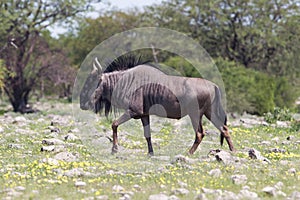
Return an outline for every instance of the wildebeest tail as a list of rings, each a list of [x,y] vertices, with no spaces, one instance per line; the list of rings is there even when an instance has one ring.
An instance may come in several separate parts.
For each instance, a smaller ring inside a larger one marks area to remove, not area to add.
[[[214,100],[212,104],[212,116],[211,120],[216,127],[222,132],[227,123],[227,117],[225,112],[222,106],[221,99],[221,94],[220,90],[216,85],[215,87],[215,96]],[[223,145],[224,137],[223,133],[222,135],[221,133],[220,140],[221,145]]]

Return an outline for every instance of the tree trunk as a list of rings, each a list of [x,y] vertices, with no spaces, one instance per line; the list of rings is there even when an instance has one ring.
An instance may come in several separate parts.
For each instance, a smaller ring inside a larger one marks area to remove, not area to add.
[[[14,97],[11,101],[12,107],[13,105],[14,112],[19,112],[23,114],[26,113],[31,113],[35,111],[29,106],[28,105],[28,98],[30,90],[20,90],[18,91],[13,91],[11,95]]]

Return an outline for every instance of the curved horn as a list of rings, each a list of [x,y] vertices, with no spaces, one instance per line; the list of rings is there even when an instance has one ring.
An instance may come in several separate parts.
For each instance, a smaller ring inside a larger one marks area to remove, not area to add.
[[[94,67],[96,67],[101,71],[102,71],[102,67],[99,61],[98,60],[97,56],[95,59],[95,63],[98,65]]]

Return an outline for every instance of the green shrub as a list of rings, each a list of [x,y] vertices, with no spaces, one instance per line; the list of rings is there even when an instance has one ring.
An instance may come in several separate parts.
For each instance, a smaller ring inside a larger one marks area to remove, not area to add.
[[[277,77],[276,80],[276,88],[274,93],[275,97],[275,105],[281,108],[288,107],[293,107],[298,96],[299,95],[297,91],[296,93],[295,90],[296,90],[288,80],[287,78],[283,77]]]
[[[167,59],[164,63],[166,65],[173,68],[183,76],[190,77],[198,77],[200,76],[199,73],[192,64],[187,61],[183,58],[179,56],[175,56]]]
[[[275,104],[274,97],[275,83],[275,79],[267,75],[267,74],[250,69],[248,69],[235,63],[235,62],[222,59],[216,59],[216,64],[221,72],[222,76],[225,86],[227,98],[227,107],[229,111],[236,112],[240,112],[240,113],[245,111],[249,113],[262,115],[262,114],[270,111],[274,108]]]
[[[265,120],[269,123],[273,123],[277,121],[291,121],[292,119],[292,114],[290,110],[286,108],[282,108],[276,107],[271,111],[273,112],[269,112],[264,115]]]

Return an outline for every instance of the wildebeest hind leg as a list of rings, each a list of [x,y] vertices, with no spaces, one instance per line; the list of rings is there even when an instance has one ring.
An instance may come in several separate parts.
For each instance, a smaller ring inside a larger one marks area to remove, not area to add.
[[[197,116],[197,118],[192,116],[190,116],[194,130],[195,130],[195,140],[190,150],[189,149],[189,154],[193,154],[196,150],[201,142],[205,135],[204,130],[203,132],[202,121],[202,116],[201,118],[200,116],[200,120],[196,120],[199,119]]]
[[[141,118],[141,119],[143,126],[144,131],[144,135],[146,139],[148,147],[148,153],[151,157],[152,156],[154,155],[151,139],[150,124],[149,116],[145,116]]]
[[[234,146],[233,148],[233,143],[229,134],[229,131],[227,126],[225,125],[223,126],[223,130],[221,130],[221,146],[223,143],[224,138],[225,138],[230,150],[231,151],[235,151]]]
[[[118,142],[117,129],[119,125],[131,119],[130,113],[126,112],[122,115],[116,120],[112,123],[113,137],[113,141],[112,154],[117,153],[118,149]]]

